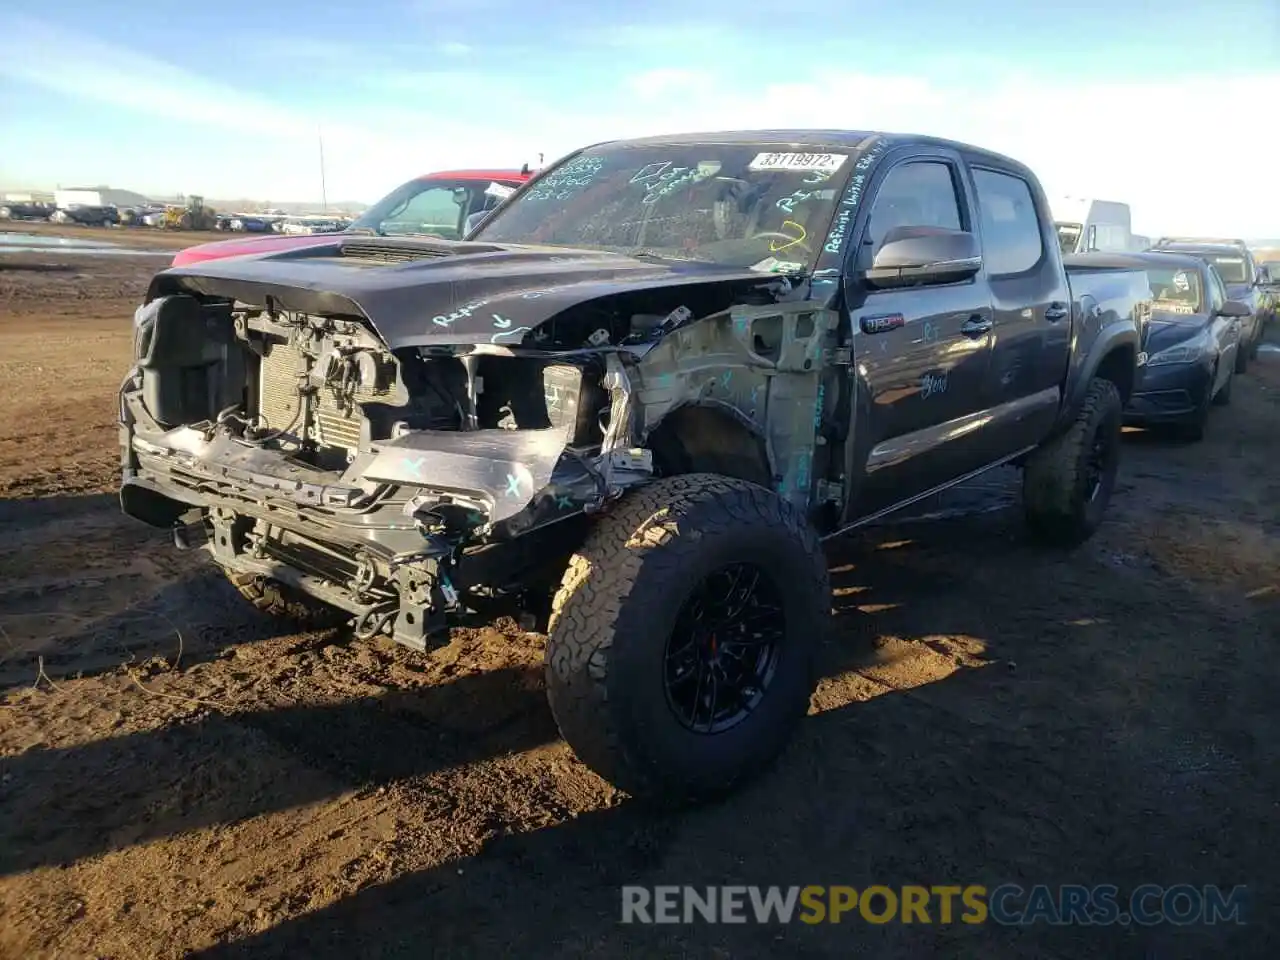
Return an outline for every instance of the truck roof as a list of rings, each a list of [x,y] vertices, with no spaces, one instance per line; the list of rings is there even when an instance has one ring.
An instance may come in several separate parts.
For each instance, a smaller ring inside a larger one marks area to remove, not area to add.
[[[691,132],[598,142],[589,146],[600,146],[608,144],[646,146],[708,143],[713,144],[758,144],[855,149],[864,146],[871,138],[881,138],[891,146],[914,144],[956,149],[1018,167],[1024,173],[1031,174],[1030,169],[1008,156],[963,142],[917,134],[876,131],[832,129],[784,129],[769,129]]]
[[[1064,265],[1068,268],[1115,269],[1120,270],[1145,269],[1150,266],[1164,266],[1172,264],[1190,268],[1204,268],[1205,261],[1191,254],[1175,251],[1145,251],[1132,253],[1114,253],[1092,252],[1063,255]]]
[[[1177,241],[1162,241],[1154,245],[1153,250],[1184,253],[1209,254],[1250,258],[1253,254],[1244,245],[1226,241],[1211,240],[1202,242],[1193,240]]]

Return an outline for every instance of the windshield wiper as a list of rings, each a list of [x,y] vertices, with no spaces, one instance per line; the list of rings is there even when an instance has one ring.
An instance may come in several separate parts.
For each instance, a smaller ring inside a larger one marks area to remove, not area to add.
[[[376,236],[383,236],[387,235],[383,231],[370,227],[353,227],[347,227],[345,232],[349,234],[354,234]]]

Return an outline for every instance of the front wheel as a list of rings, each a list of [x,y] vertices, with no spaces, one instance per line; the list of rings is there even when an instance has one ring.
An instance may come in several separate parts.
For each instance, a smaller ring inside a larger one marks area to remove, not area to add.
[[[1115,384],[1105,379],[1096,379],[1091,382],[1075,420],[1068,429],[1036,450],[1027,461],[1023,476],[1023,499],[1026,518],[1033,535],[1046,542],[1061,546],[1076,546],[1089,538],[1101,522],[1114,487],[1119,462],[1122,424],[1122,400]]]
[[[546,655],[548,698],[561,733],[588,767],[641,800],[667,805],[694,802],[719,795],[766,767],[782,748],[806,710],[814,682],[813,657],[830,612],[830,590],[824,555],[815,533],[796,509],[763,487],[718,475],[696,474],[660,479],[632,493],[598,523],[571,560],[554,603]]]

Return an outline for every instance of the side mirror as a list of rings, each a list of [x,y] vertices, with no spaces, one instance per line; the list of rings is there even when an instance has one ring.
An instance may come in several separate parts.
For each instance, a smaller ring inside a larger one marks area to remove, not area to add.
[[[1219,316],[1234,318],[1246,318],[1251,316],[1252,312],[1248,305],[1238,301],[1232,300],[1226,300],[1217,312]]]
[[[1261,286],[1265,286],[1269,285],[1273,282],[1271,277],[1269,268],[1265,266],[1261,266],[1257,268],[1256,285]]]
[[[468,237],[479,227],[492,211],[478,211],[469,215],[464,222],[464,229],[463,233],[464,237]]]
[[[972,234],[964,231],[932,227],[897,227],[889,231],[864,276],[866,283],[873,288],[888,288],[961,282],[973,278],[982,267],[981,251],[977,238]]]

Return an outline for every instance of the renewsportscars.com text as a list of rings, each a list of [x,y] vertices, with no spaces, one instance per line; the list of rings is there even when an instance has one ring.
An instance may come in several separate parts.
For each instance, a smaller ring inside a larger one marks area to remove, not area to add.
[[[996,886],[958,885],[849,886],[625,886],[621,888],[621,922],[630,924],[733,923],[785,924],[797,921],[808,924],[852,922],[927,924],[1071,925],[1244,924],[1247,888],[1239,885],[1228,890],[1215,886],[1144,884],[1123,895],[1116,885],[1037,885],[1027,888],[1012,883]]]

